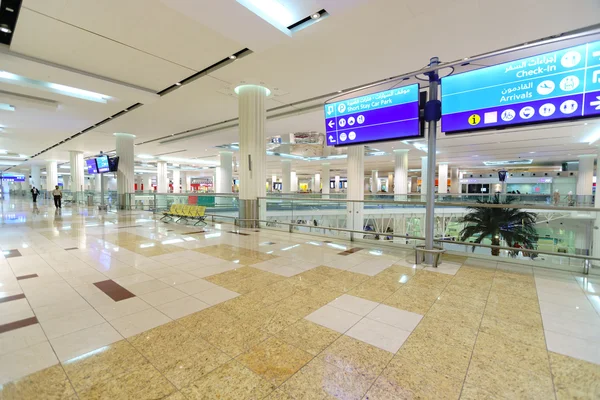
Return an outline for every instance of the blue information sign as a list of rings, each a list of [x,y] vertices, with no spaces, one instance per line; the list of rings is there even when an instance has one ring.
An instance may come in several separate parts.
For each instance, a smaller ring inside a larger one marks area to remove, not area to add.
[[[326,140],[328,146],[342,146],[388,140],[403,139],[420,136],[419,109],[419,85],[415,84],[332,103],[325,103]]]
[[[600,41],[598,41],[494,66],[442,78],[442,131],[447,133],[485,129],[532,123],[539,123],[600,115]]]
[[[108,157],[106,156],[102,156],[97,158],[96,157],[96,161],[97,169],[98,173],[102,173],[109,172],[110,170],[109,166]]]
[[[98,172],[97,168],[96,161],[95,159],[86,159],[86,165],[88,174],[97,174]]]

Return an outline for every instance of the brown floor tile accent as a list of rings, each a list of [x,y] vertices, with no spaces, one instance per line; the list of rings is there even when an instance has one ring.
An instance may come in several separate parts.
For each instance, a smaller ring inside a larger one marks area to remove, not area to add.
[[[66,251],[74,250],[78,250],[78,247],[73,247],[69,248],[65,248]]]
[[[208,233],[207,231],[203,230],[199,231],[185,232],[183,234],[189,235],[196,234],[203,234]]]
[[[1,325],[0,326],[0,334],[6,332],[14,330],[32,325],[38,323],[37,317],[34,316],[26,319],[20,320],[5,324]]]
[[[323,241],[323,243],[334,243],[331,241]]]
[[[2,252],[5,258],[9,258],[20,257],[23,255],[16,249],[10,249],[12,250],[7,250]]]
[[[38,277],[38,274],[28,274],[30,275],[25,275],[16,277],[17,280],[31,279],[32,278]]]
[[[142,227],[142,225],[136,225],[132,226],[127,226],[120,227],[118,226],[114,228],[116,229],[122,229],[131,228]]]
[[[251,234],[245,233],[244,233],[237,231],[228,231],[228,233],[231,233],[245,236],[249,236]]]
[[[116,302],[130,298],[135,297],[135,295],[112,280],[103,281],[94,283],[95,286],[97,287]]]
[[[274,245],[277,243],[271,242],[264,242],[259,244],[262,246],[265,246]]]
[[[2,303],[16,300],[25,298],[25,295],[23,294],[19,294],[15,295],[9,296],[2,298],[0,298],[0,303]]]
[[[352,254],[359,251],[363,249],[364,248],[356,247],[355,247],[339,253],[337,254],[340,255],[344,256]]]

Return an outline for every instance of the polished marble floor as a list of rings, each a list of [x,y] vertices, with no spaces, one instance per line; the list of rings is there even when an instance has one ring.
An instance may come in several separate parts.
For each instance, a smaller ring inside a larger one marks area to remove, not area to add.
[[[158,221],[148,212],[111,212],[101,215],[88,208],[65,207],[60,214],[42,204],[35,209],[26,201],[1,202],[0,242],[0,399],[505,399],[600,399],[600,278],[458,256],[447,256],[439,269],[415,267],[411,250],[266,230],[241,230],[226,224],[211,224],[202,229]]]

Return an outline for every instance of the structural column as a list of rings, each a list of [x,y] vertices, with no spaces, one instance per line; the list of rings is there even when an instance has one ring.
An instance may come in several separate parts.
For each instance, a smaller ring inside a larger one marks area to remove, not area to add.
[[[340,176],[335,176],[334,181],[335,181],[335,185],[334,192],[339,192],[340,190]],[[360,184],[364,186],[364,167],[363,170],[363,176],[361,176],[360,180]],[[349,175],[347,179],[349,183]]]
[[[318,173],[317,172],[314,176],[313,185],[313,192],[318,193],[320,193],[319,192],[321,188],[321,175]]]
[[[291,189],[291,160],[282,160],[282,193],[290,193]]]
[[[216,193],[232,193],[232,186],[233,182],[232,177],[232,163],[233,153],[231,152],[223,151],[219,153],[220,165],[216,169],[216,180],[214,189]]]
[[[172,170],[173,176],[173,193],[181,193],[181,171],[178,167]]]
[[[297,173],[294,171],[292,171],[291,174],[291,186],[290,190],[292,193],[296,193],[299,190],[298,185],[298,180]]]
[[[376,170],[372,170],[371,183],[371,193],[377,193],[380,189],[379,190],[380,185],[379,182],[379,178],[378,171]]]
[[[34,186],[40,190],[41,190],[41,180],[40,167],[36,165],[32,165],[31,168],[31,185]]]
[[[266,196],[266,187],[265,183],[266,171],[266,147],[265,132],[266,116],[265,101],[270,92],[267,88],[255,85],[244,85],[235,89],[239,95],[239,127],[240,159],[240,176],[239,215],[241,220],[265,219],[266,203],[263,212],[259,213],[259,203],[258,198]],[[241,221],[241,225],[247,227],[255,227],[259,225],[253,221]]]
[[[447,193],[448,191],[447,180],[448,182],[448,164],[439,164],[438,169],[438,193]]]
[[[69,175],[62,175],[63,185],[63,190],[67,190],[72,191],[71,186],[71,176]],[[73,193],[74,195],[74,192]]]
[[[578,196],[591,196],[593,192],[594,161],[594,156],[592,155],[579,156],[579,166],[577,183],[576,194]],[[585,199],[578,197],[578,203]]]
[[[157,161],[157,193],[168,193],[168,178],[167,161]]]
[[[427,193],[428,189],[427,175],[428,171],[428,158],[429,157],[425,156],[421,158],[421,194],[424,195]],[[425,201],[425,197],[423,197],[421,201]],[[431,189],[435,191],[435,188]]]
[[[596,176],[597,182],[595,200],[595,204],[594,204],[596,211],[594,214],[594,225],[592,231],[593,240],[592,247],[592,254],[594,258],[600,258],[600,193],[598,190],[600,183],[600,145],[598,148],[598,156],[596,168]],[[596,266],[600,266],[600,262],[594,260],[593,264]]]
[[[460,181],[460,172],[458,168],[452,168],[451,171],[451,193],[456,194],[460,194],[462,190],[462,185]]]
[[[347,179],[348,184],[347,189],[347,200],[360,200],[357,202],[347,202],[347,229],[362,231],[364,223],[363,216],[364,184],[364,145],[348,146],[348,164],[347,168],[348,172]],[[339,182],[339,177],[336,177],[336,181]]]
[[[77,151],[69,151],[70,159],[71,187],[70,189],[72,192],[75,200],[83,200],[83,193],[85,189],[84,182],[84,168],[85,170],[83,152]]]
[[[192,190],[191,184],[193,176],[193,172],[189,171],[184,174],[185,178],[185,182],[181,182],[185,184],[184,189],[187,192],[191,192]]]
[[[322,184],[322,194],[325,195],[329,195],[330,191],[330,165],[329,163],[325,163],[323,164],[322,165],[322,178],[321,176]]]
[[[47,164],[46,171],[47,173],[46,178],[47,186],[46,190],[50,192],[54,189],[56,185],[58,185],[57,162],[55,161],[48,161]]]
[[[117,174],[117,191],[119,208],[124,209],[127,207],[131,206],[131,194],[135,193],[134,187],[135,181],[134,165],[135,161],[134,156],[134,143],[135,135],[124,133],[115,133],[116,141],[116,153],[119,158],[119,162]]]
[[[408,193],[408,149],[398,149],[394,151],[395,162],[394,179],[394,189],[395,199],[400,201],[400,197]]]

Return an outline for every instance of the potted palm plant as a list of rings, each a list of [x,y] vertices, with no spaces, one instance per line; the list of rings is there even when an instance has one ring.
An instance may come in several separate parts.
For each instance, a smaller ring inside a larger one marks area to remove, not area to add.
[[[503,239],[509,247],[520,246],[526,249],[533,249],[538,237],[535,226],[536,222],[537,214],[521,210],[517,208],[497,207],[497,205],[513,203],[514,198],[508,196],[505,200],[501,200],[499,195],[495,195],[492,199],[483,201],[478,200],[477,205],[467,207],[468,213],[460,219],[460,222],[466,224],[460,233],[460,239],[464,242],[468,240],[472,237],[478,235],[476,239],[471,242],[476,243],[481,243],[484,239],[489,238],[493,246],[499,246]],[[492,248],[492,255],[499,256],[500,249],[496,248]],[[491,207],[487,205],[496,205]]]

